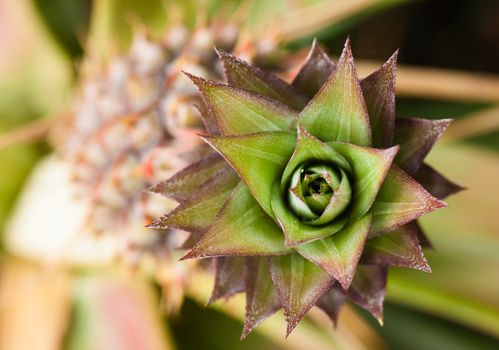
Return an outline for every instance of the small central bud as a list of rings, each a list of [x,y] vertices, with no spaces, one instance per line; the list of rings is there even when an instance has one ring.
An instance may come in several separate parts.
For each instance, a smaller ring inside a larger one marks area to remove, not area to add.
[[[344,210],[350,199],[351,194],[349,182],[344,172],[333,165],[327,164],[302,164],[293,172],[288,189],[288,205],[295,215],[310,225],[320,225],[325,224],[331,221]]]

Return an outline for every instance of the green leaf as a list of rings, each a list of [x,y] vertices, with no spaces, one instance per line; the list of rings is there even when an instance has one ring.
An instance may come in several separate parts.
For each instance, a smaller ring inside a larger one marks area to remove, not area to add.
[[[385,235],[368,240],[366,244],[362,258],[362,263],[375,265],[407,267],[431,273],[431,270],[423,253],[418,238],[418,230],[412,225],[405,225]]]
[[[336,70],[332,74],[321,89],[300,114],[299,124],[309,131],[312,134],[324,142],[331,141],[347,142],[363,146],[371,146],[371,134],[369,120],[364,99],[362,93],[356,72],[351,52],[349,41],[347,41]]]
[[[367,265],[359,265],[351,285],[348,291],[348,297],[359,306],[370,312],[378,321],[382,326],[383,322],[383,305],[385,296],[387,276],[387,268],[383,266]]]
[[[222,135],[228,135],[245,134],[266,131],[274,131],[287,130],[291,124],[297,119],[298,113],[280,102],[271,99],[265,96],[245,90],[222,84],[210,81],[185,73],[194,83],[198,87],[205,102],[215,117],[218,128]]]
[[[292,85],[309,97],[312,98],[324,84],[328,78],[336,68],[336,66],[316,41],[315,39],[308,55],[306,63],[301,68],[294,80]]]
[[[429,192],[434,196],[439,199],[444,199],[449,196],[453,194],[457,193],[465,189],[465,188],[461,186],[454,183],[441,174],[437,171],[428,165],[423,163],[420,167],[416,175],[415,174],[415,179]]]
[[[397,155],[395,162],[401,169],[405,171],[410,175],[416,174],[422,164],[424,159],[435,143],[451,122],[451,119],[431,120],[415,118],[401,118],[396,120],[395,128],[394,143],[400,145],[400,150]]]
[[[253,197],[246,186],[241,182],[234,190],[219,214],[217,218],[203,235],[198,244],[182,259],[223,256],[237,256],[270,255],[283,254],[288,252],[284,245],[284,241],[282,233],[278,226],[274,222],[262,209]]]
[[[327,237],[339,231],[343,227],[346,222],[346,218],[339,218],[326,225],[320,226],[312,226],[307,224],[295,215],[285,203],[281,193],[280,187],[276,183],[272,195],[272,207],[278,222],[284,233],[286,247],[294,247],[300,244]]]
[[[370,237],[378,236],[383,233],[388,232],[409,222],[424,214],[439,208],[446,207],[445,203],[434,197],[429,193],[418,183],[399,168],[394,165],[390,170],[380,190],[372,208],[373,218],[370,233]]]
[[[269,267],[264,258],[258,257],[247,257],[245,260],[245,272],[244,276],[246,281],[246,309],[244,327],[241,337],[242,341],[256,326],[269,317],[281,308],[281,303],[274,286],[269,271]]]
[[[245,291],[244,268],[244,259],[240,257],[220,257],[216,259],[215,280],[213,290],[208,303],[209,304],[213,303],[218,300],[224,298],[228,298],[233,295]]]
[[[275,217],[271,207],[271,198],[272,188],[275,183],[280,181],[281,175],[293,151],[296,141],[296,137],[294,133],[288,132],[266,132],[237,136],[215,137],[205,137],[204,139],[228,161],[246,184],[255,198],[269,216]]]
[[[160,183],[148,189],[151,192],[161,194],[169,198],[171,198],[179,202],[185,201],[193,197],[197,192],[201,185],[207,181],[211,177],[224,168],[228,167],[224,159],[216,153],[203,158],[199,161],[192,164],[181,170],[167,180]]]
[[[394,158],[398,150],[398,146],[383,150],[372,148],[362,147],[350,144],[334,142],[329,142],[328,145],[346,159],[352,168],[352,173],[350,176],[350,180],[354,195],[351,201],[351,206],[349,216],[352,220],[358,218],[366,214],[371,207],[379,191],[392,164]]]
[[[300,110],[304,108],[308,101],[307,97],[290,85],[276,76],[223,51],[216,50],[222,60],[225,74],[227,80],[230,85],[264,95],[273,99],[281,102],[296,110]]]
[[[232,190],[240,180],[235,173],[229,168],[223,168],[202,185],[191,198],[183,202],[171,212],[155,221],[146,227],[155,228],[173,228],[198,233],[204,231],[212,222],[224,204]]]
[[[398,52],[397,50],[389,59],[386,63],[382,65],[379,69],[361,81],[361,86],[366,103],[372,132],[372,146],[379,148],[391,147],[393,138],[395,122],[395,94],[396,72],[396,67]]]
[[[283,307],[287,325],[287,336],[289,334],[312,306],[330,289],[334,282],[334,279],[321,269],[312,263],[295,253],[295,254],[273,257],[269,257],[270,265],[270,271],[272,279]]]
[[[340,153],[336,151],[327,144],[322,142],[302,127],[298,127],[296,146],[291,158],[287,164],[283,173],[281,183],[281,189],[285,190],[288,183],[291,179],[291,176],[300,165],[307,162],[315,162],[335,165],[348,172],[352,171],[349,163]]]
[[[348,288],[353,278],[357,265],[361,256],[368,233],[371,220],[371,215],[368,214],[358,220],[347,225],[335,234],[329,237],[305,244],[300,245],[295,248],[303,257],[316,264],[333,277],[338,280],[345,290]]]

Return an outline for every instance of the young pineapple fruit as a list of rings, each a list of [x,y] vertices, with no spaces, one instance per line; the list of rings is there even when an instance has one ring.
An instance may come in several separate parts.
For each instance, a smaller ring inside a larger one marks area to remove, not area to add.
[[[235,26],[216,23],[190,31],[183,26],[176,26],[169,30],[161,41],[154,41],[143,35],[137,35],[127,53],[111,60],[103,74],[88,74],[83,80],[80,93],[74,106],[74,117],[71,124],[72,131],[64,146],[63,153],[71,163],[74,182],[78,187],[80,199],[89,203],[90,210],[86,222],[86,229],[96,235],[115,236],[117,244],[117,255],[133,265],[151,266],[166,289],[173,284],[183,284],[186,272],[185,265],[175,263],[173,247],[177,247],[181,238],[179,232],[166,234],[171,229],[159,229],[154,233],[144,228],[154,218],[173,207],[173,202],[146,190],[149,186],[163,180],[186,165],[186,161],[192,161],[203,155],[209,147],[199,143],[196,133],[204,129],[196,106],[202,106],[197,90],[181,72],[182,70],[211,79],[220,79],[222,74],[214,46],[232,50],[238,38],[238,32]],[[177,290],[167,302],[181,298],[182,293]],[[254,56],[257,52],[251,45],[247,45],[248,56]]]
[[[348,40],[337,65],[314,43],[307,60],[290,84],[219,49],[218,53],[224,68],[227,84],[210,81],[191,74],[187,74],[198,88],[205,103],[205,119],[212,121],[203,140],[213,148],[211,152],[155,187],[155,191],[180,202],[176,208],[149,226],[158,229],[181,229],[193,233],[186,245],[192,248],[182,259],[215,258],[217,267],[212,301],[240,292],[246,292],[246,318],[242,338],[273,313],[283,307],[289,334],[311,307],[318,306],[335,322],[342,304],[348,299],[369,311],[381,322],[388,266],[402,266],[430,272],[419,242],[427,242],[415,219],[446,204],[441,199],[461,189],[422,161],[451,120],[395,119],[395,96],[396,52],[383,66],[363,80],[358,79]]]

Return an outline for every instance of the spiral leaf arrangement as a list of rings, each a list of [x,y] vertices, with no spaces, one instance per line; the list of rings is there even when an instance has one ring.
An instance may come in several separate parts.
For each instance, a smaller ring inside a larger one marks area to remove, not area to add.
[[[461,189],[422,161],[451,120],[395,119],[395,95],[396,53],[379,69],[359,82],[348,39],[337,65],[314,43],[307,60],[291,84],[222,51],[217,51],[223,63],[227,85],[188,75],[199,90],[206,105],[204,115],[209,134],[202,138],[214,149],[210,154],[154,187],[153,191],[163,194],[180,202],[176,209],[152,223],[151,227],[181,229],[193,233],[185,245],[191,248],[184,258],[216,258],[216,275],[212,301],[240,292],[246,292],[246,320],[242,337],[282,307],[285,313],[288,335],[310,308],[317,304],[336,322],[338,311],[347,298],[369,311],[381,322],[388,266],[403,266],[430,272],[420,244],[429,244],[415,220],[420,216],[445,205],[443,198]]]

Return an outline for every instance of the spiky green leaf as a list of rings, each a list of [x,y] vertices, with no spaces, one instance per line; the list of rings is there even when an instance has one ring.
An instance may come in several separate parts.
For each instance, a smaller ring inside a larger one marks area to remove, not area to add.
[[[269,216],[275,217],[271,207],[271,200],[272,188],[275,183],[280,181],[281,175],[293,151],[296,141],[296,135],[291,132],[265,132],[238,136],[216,137],[207,137],[204,139],[228,161],[246,184],[255,198]]]
[[[211,177],[223,168],[227,167],[226,161],[216,153],[209,156],[205,157],[199,161],[192,164],[181,170],[167,180],[159,183],[148,190],[151,192],[158,193],[181,202],[185,201],[192,197],[197,191],[197,189]]]
[[[222,256],[237,256],[270,255],[283,254],[289,252],[285,247],[282,232],[270,217],[266,214],[255,200],[244,183],[240,182],[239,184],[233,191],[222,209],[216,219],[202,237],[198,243],[183,259]]]
[[[334,142],[328,142],[329,146],[344,157],[352,167],[351,182],[354,195],[351,201],[352,205],[348,216],[352,219],[358,218],[366,214],[371,207],[375,199],[392,164],[392,162],[398,150],[398,146],[383,150],[372,148],[362,147],[350,144]]]
[[[264,131],[272,131],[287,130],[291,124],[297,119],[298,113],[279,101],[274,100],[262,95],[216,82],[206,80],[186,73],[198,88],[205,102],[214,116],[218,127],[222,135],[233,135],[253,133]]]
[[[225,75],[229,85],[241,88],[250,91],[255,92],[279,101],[297,110],[301,110],[307,103],[308,98],[286,82],[272,74],[250,64],[240,59],[221,50],[217,50],[223,64]]]
[[[287,336],[289,334],[312,306],[330,289],[334,282],[334,279],[320,268],[305,259],[295,252],[294,254],[287,255],[269,258],[270,264],[270,271],[272,279],[283,307],[287,324]]]
[[[395,93],[396,71],[396,66],[398,51],[392,55],[392,57],[376,71],[361,81],[361,86],[368,111],[372,134],[372,145],[375,147],[384,148],[392,145],[395,122]]]
[[[410,175],[416,174],[422,164],[424,159],[435,143],[451,122],[451,119],[433,120],[414,118],[401,118],[396,119],[395,128],[394,143],[400,145],[400,149],[395,160],[396,164]]]
[[[233,295],[245,291],[244,268],[244,259],[240,257],[221,257],[216,259],[215,281],[212,293],[208,302],[210,304],[222,298],[228,298]]]
[[[409,222],[424,214],[439,208],[446,207],[445,203],[434,197],[429,193],[418,183],[399,168],[394,165],[390,170],[383,183],[372,208],[373,218],[370,233],[370,238],[392,230]]]
[[[299,124],[303,126],[304,128],[324,142],[331,141],[347,142],[363,146],[371,146],[371,134],[368,116],[364,99],[356,73],[349,43],[347,40],[336,70],[332,74],[320,90],[300,114]]]
[[[429,192],[434,196],[439,199],[444,199],[449,196],[465,189],[461,186],[452,182],[430,166],[423,163],[420,167],[416,175],[415,174],[415,179]]]
[[[324,84],[328,78],[336,68],[336,66],[316,41],[314,40],[305,64],[301,68],[297,75],[293,81],[292,85],[309,97],[312,98]]]
[[[418,234],[412,225],[404,225],[394,231],[382,236],[371,239],[366,244],[362,259],[362,263],[375,265],[407,267],[430,273],[431,270],[423,254],[418,238]]]
[[[371,220],[371,215],[368,214],[358,220],[348,224],[335,234],[329,237],[305,244],[300,245],[295,248],[303,257],[316,264],[333,277],[338,280],[344,289],[348,289],[354,275],[359,260],[361,256],[368,233]]]
[[[224,204],[232,190],[240,180],[235,173],[229,168],[222,168],[200,187],[191,198],[183,202],[171,212],[155,221],[147,227],[154,228],[172,228],[179,229],[191,232],[202,232],[212,223],[217,214]]]
[[[281,308],[281,304],[270,275],[268,263],[262,257],[249,257],[245,259],[245,273],[246,305],[246,309],[244,327],[241,337],[243,339],[259,324]]]
[[[348,291],[348,297],[353,300],[356,304],[370,312],[379,322],[381,324],[383,324],[383,304],[385,295],[387,276],[387,267],[370,265],[359,265],[351,285]]]

